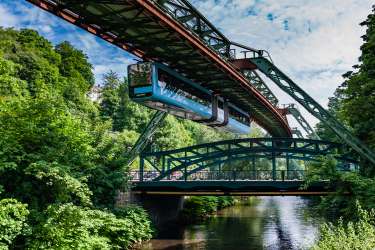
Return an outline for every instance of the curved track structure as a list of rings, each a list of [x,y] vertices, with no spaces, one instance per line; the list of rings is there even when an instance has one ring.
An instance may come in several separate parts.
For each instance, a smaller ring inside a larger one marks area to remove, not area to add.
[[[161,62],[178,71],[187,77],[227,99],[243,109],[249,111],[254,121],[264,128],[274,137],[292,137],[292,132],[285,117],[279,111],[260,91],[255,88],[250,79],[243,75],[238,67],[231,62],[231,42],[223,35],[186,0],[88,0],[84,1],[62,0],[26,0],[29,2],[73,24],[78,26],[99,37],[145,60]]]

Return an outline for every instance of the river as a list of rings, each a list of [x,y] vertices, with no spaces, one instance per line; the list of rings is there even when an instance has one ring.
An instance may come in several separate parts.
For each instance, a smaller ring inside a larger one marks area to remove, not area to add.
[[[237,250],[268,249],[272,250],[285,249],[308,249],[317,239],[319,226],[323,221],[319,218],[312,217],[305,212],[309,209],[307,201],[299,197],[260,197],[259,203],[252,205],[238,205],[221,210],[217,214],[212,216],[202,223],[183,227],[170,227],[160,233],[158,237],[144,244],[141,248],[143,250]]]

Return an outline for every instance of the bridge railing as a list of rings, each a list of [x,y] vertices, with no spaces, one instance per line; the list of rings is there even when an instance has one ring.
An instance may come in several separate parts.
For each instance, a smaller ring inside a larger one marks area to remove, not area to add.
[[[204,170],[189,175],[185,175],[183,171],[178,171],[174,172],[161,181],[261,181],[276,180],[280,181],[297,180],[303,180],[305,176],[305,170],[276,170],[276,175],[274,180],[273,170],[238,171],[234,170],[226,170],[216,171]],[[139,181],[146,181],[144,182],[154,181],[161,173],[157,171],[146,171],[142,172],[138,171],[131,171],[129,175],[131,180],[136,182]]]

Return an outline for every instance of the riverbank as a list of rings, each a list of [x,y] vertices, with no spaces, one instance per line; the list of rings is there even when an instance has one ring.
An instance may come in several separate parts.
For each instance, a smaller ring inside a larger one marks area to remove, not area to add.
[[[184,200],[184,207],[180,214],[180,222],[188,224],[204,220],[206,218],[213,213],[219,210],[227,207],[232,206],[239,201],[230,196],[222,196],[218,197],[212,196],[192,196],[194,197],[189,197]]]
[[[188,224],[201,221],[205,219],[209,216],[213,214],[222,209],[236,205],[256,205],[260,200],[256,197],[243,197],[221,196],[192,196],[194,197],[189,197],[185,199],[184,203],[184,207],[180,214],[180,222]]]

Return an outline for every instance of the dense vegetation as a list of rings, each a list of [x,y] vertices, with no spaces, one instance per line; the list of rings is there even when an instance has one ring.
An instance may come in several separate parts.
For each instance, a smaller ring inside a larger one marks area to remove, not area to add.
[[[311,250],[329,250],[333,249],[342,250],[349,250],[356,249],[371,250],[375,248],[375,210],[368,212],[364,210],[358,205],[356,211],[358,215],[358,220],[354,222],[349,222],[345,223],[340,219],[337,226],[331,223],[325,224],[321,229],[321,234],[320,241]]]
[[[331,98],[329,104],[329,110],[359,138],[365,143],[375,152],[375,117],[373,112],[375,109],[375,15],[375,6],[373,12],[368,16],[367,20],[360,24],[367,27],[366,34],[362,36],[364,43],[361,47],[362,54],[359,59],[359,64],[353,66],[353,71],[350,71],[343,75],[345,79],[344,83],[336,90],[334,97]],[[332,208],[338,209],[335,213],[349,217],[354,215],[349,213],[355,210],[356,199],[359,200],[364,209],[370,209],[375,208],[374,186],[375,182],[375,166],[361,158],[360,166],[361,172],[357,174],[349,173],[338,173],[332,166],[333,159],[327,159],[326,163],[321,169],[313,168],[312,175],[324,175],[324,177],[340,183],[348,182],[347,186],[339,185],[344,191],[353,191],[354,196],[348,197],[336,196],[328,198],[329,202],[333,202]],[[331,131],[322,124],[318,124],[318,130],[319,134],[323,139],[340,141]]]
[[[217,211],[226,207],[233,206],[236,202],[234,198],[230,196],[221,196],[217,197],[211,196],[193,196],[185,199],[184,203],[184,207],[181,213],[181,218],[183,222],[188,223],[199,221],[205,219],[209,215]]]
[[[116,202],[116,196],[127,189],[127,179],[126,154],[134,143],[152,115],[152,111],[130,101],[127,94],[126,79],[121,79],[113,72],[108,72],[99,86],[98,98],[90,98],[95,81],[92,71],[92,66],[85,55],[67,42],[62,43],[55,46],[32,30],[0,29],[0,240],[0,248],[61,249],[124,249],[136,242],[149,239],[153,235],[148,215],[140,208],[119,206]],[[155,136],[155,147],[161,149],[174,148],[231,137],[188,121],[179,120],[169,116]]]
[[[335,159],[330,158],[325,160],[324,166],[311,166],[310,171],[309,181],[320,178],[328,179],[336,183],[338,189],[338,193],[334,195],[320,198],[317,202],[319,211],[321,211],[335,217],[343,216],[346,222],[341,222],[336,226],[330,224],[323,227],[321,240],[315,249],[374,249],[375,245],[375,228],[373,212],[366,212],[375,210],[375,166],[362,158],[360,164],[361,169],[360,173],[342,173],[337,171],[335,167]],[[366,34],[362,36],[364,43],[361,47],[362,54],[359,59],[359,64],[353,66],[353,71],[350,71],[343,75],[345,79],[344,83],[337,89],[334,96],[329,100],[329,110],[359,138],[365,143],[375,152],[375,116],[374,116],[375,104],[375,5],[373,11],[361,25],[367,27]],[[318,130],[320,137],[324,139],[340,141],[333,132],[322,124],[318,124]],[[342,195],[349,192],[351,196]],[[362,208],[356,209],[359,203]],[[351,220],[355,222],[347,222]]]

